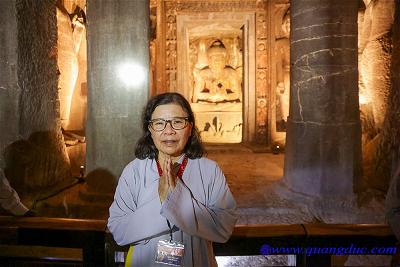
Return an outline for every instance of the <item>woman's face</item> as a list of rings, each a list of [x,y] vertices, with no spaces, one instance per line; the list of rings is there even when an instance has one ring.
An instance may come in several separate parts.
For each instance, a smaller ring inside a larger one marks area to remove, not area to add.
[[[192,127],[193,127],[192,123],[187,122],[187,126],[181,130],[177,130],[171,127],[171,123],[167,123],[165,129],[161,131],[155,131],[149,124],[149,129],[154,143],[160,154],[160,153],[174,157],[180,156],[183,152],[187,142],[191,134]],[[158,119],[171,120],[175,118],[179,118],[188,117],[188,114],[183,110],[181,106],[171,103],[157,106],[153,112],[151,118],[152,121]]]

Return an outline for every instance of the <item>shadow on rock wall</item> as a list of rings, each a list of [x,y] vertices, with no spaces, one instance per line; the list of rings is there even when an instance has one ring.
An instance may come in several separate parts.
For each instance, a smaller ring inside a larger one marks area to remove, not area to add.
[[[4,155],[6,164],[5,173],[11,184],[21,197],[28,196],[33,196],[43,191],[47,190],[56,185],[73,179],[70,169],[68,158],[65,157],[65,153],[59,145],[61,136],[56,132],[45,131],[33,133],[27,140],[20,139],[14,142],[5,148]]]

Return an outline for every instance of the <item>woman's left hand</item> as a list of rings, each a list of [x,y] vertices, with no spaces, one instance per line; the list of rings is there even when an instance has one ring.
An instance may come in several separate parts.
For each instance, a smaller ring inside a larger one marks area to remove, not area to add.
[[[166,177],[168,181],[168,185],[170,190],[172,191],[175,188],[176,184],[176,176],[174,172],[173,173],[173,168],[172,161],[170,157],[166,158],[164,165]]]

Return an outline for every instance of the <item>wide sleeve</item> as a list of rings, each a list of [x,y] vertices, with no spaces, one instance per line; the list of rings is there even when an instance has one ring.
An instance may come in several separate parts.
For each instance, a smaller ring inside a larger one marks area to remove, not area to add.
[[[202,179],[203,183],[198,182],[198,186],[203,186],[207,196],[206,200],[203,202],[195,198],[190,189],[182,180],[178,180],[176,187],[167,197],[162,206],[161,210],[161,214],[187,234],[197,236],[207,240],[223,243],[227,241],[231,235],[237,219],[235,213],[236,203],[229,189],[224,175],[218,166],[214,163],[214,171],[206,171],[207,175],[213,176],[206,179]]]
[[[20,199],[17,193],[10,185],[4,174],[3,170],[0,169],[0,206],[14,215],[20,216],[25,214],[28,210],[23,204],[20,200]]]
[[[160,214],[161,203],[157,196],[151,198],[143,203],[144,204],[137,205],[138,195],[141,189],[138,174],[135,170],[135,166],[128,165],[124,170],[119,180],[116,190],[113,202],[109,209],[110,215],[108,221],[108,228],[112,234],[117,244],[122,245],[139,243],[165,233],[169,230],[166,220]]]

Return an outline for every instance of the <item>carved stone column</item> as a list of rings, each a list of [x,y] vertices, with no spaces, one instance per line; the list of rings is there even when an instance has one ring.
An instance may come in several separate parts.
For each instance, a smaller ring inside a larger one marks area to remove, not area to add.
[[[70,171],[69,159],[65,147],[60,125],[57,80],[58,82],[57,51],[57,34],[56,1],[16,0],[17,28],[17,52],[18,56],[17,65],[18,84],[21,90],[19,101],[19,140],[6,147],[6,154],[7,176],[17,192],[32,190],[42,190],[47,187],[73,178]]]
[[[360,122],[359,115],[357,75],[357,0],[340,0],[336,1],[328,0],[291,0],[291,83],[290,108],[287,132],[285,163],[285,175],[284,180],[287,186],[294,191],[308,195],[320,197],[349,198],[353,195],[353,186],[360,173]]]
[[[96,170],[96,180],[104,177],[103,182],[109,182],[114,177],[119,177],[124,166],[130,161],[134,159],[134,149],[136,141],[141,135],[141,114],[143,107],[147,101],[149,92],[148,83],[149,53],[149,0],[131,1],[109,1],[87,0],[87,18],[88,26],[87,30],[88,46],[88,104],[87,135],[87,173]],[[140,73],[134,73],[134,69],[144,70]],[[107,188],[107,184],[102,187],[111,191],[112,187]],[[128,76],[121,77],[121,70]],[[138,79],[144,79],[140,84],[136,83]],[[97,184],[101,182],[97,180]]]
[[[19,118],[18,109],[19,90],[17,75],[17,31],[16,4],[16,0],[11,1],[0,1],[0,22],[2,26],[0,29],[0,42],[2,45],[2,49],[0,49],[0,125],[2,125],[0,133],[0,168],[5,168],[5,163],[3,157],[4,148],[10,143],[14,141],[18,138],[18,122]]]

